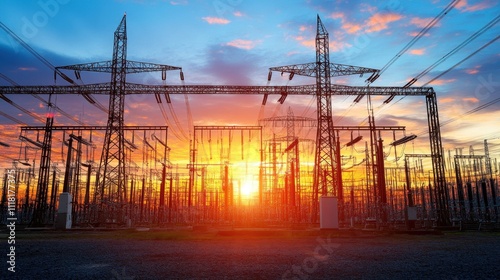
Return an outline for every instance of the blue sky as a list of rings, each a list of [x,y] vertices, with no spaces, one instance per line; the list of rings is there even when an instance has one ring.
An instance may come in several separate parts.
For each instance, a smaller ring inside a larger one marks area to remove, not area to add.
[[[128,59],[183,67],[187,84],[204,84],[265,85],[269,67],[315,61],[314,40],[317,14],[321,17],[330,34],[330,61],[379,69],[383,67],[433,18],[445,8],[450,1],[439,0],[409,1],[283,1],[218,0],[210,1],[176,0],[168,1],[96,1],[56,0],[24,1],[5,0],[0,2],[0,20],[39,53],[56,66],[106,60],[111,59],[114,32],[124,13],[127,13]],[[435,26],[392,65],[373,85],[378,86],[401,86],[420,73],[500,14],[499,0],[463,0]],[[440,117],[442,122],[459,116],[500,96],[500,55],[497,41],[431,84],[438,94]],[[255,124],[259,116],[261,97],[209,96],[190,96],[189,101],[195,125],[216,124]],[[499,117],[500,102],[474,114],[462,117],[442,128],[444,150],[481,144],[484,139],[500,138]],[[22,85],[53,85],[53,73],[2,30],[0,30],[0,72]],[[418,134],[425,130],[426,121],[425,102],[422,98],[406,98],[391,106],[380,107],[384,99],[375,98],[376,118],[379,124],[406,125],[408,133]],[[154,97],[132,97],[128,98],[126,123],[140,125],[163,124]],[[418,81],[415,86],[422,85],[449,68],[500,34],[500,26],[498,23]],[[104,124],[106,116],[87,103],[81,96],[59,96],[58,106],[88,124]],[[367,118],[365,102],[352,106],[352,98],[334,97],[334,114],[342,119],[340,124],[359,125]],[[265,117],[285,114],[288,107],[292,107],[296,115],[315,117],[314,108],[308,107],[312,97],[291,97],[281,106],[274,101],[263,109]],[[47,109],[38,100],[22,96],[8,96],[13,100],[36,114],[43,115]],[[16,143],[17,124],[0,115],[3,142]],[[1,100],[0,110],[30,125],[42,124]],[[180,120],[185,127],[189,126],[184,96],[175,96],[173,100]],[[297,77],[291,82],[275,73],[271,85],[314,84],[314,79]],[[128,81],[143,83],[161,83],[161,75],[157,73],[128,76]],[[332,79],[334,84],[364,85],[364,79],[356,76]],[[83,81],[89,83],[109,81],[109,75],[82,73]],[[178,73],[168,73],[167,84],[179,84]],[[423,136],[419,145],[420,152],[425,152],[429,141]],[[56,117],[56,124],[76,124],[64,117]],[[0,78],[0,85],[9,86],[8,82]],[[500,146],[500,140],[492,140],[493,145]],[[105,105],[106,97],[99,97]]]

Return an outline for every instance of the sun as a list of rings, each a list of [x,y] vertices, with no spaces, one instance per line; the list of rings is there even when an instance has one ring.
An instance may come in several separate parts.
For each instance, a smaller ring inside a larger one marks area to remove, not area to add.
[[[249,176],[245,176],[247,177],[244,177],[241,183],[241,194],[242,198],[249,199],[253,198],[258,194],[259,190],[259,182]]]

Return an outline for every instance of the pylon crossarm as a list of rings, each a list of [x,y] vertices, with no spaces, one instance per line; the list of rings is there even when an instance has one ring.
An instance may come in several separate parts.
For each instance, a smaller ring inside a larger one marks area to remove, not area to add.
[[[183,68],[179,67],[161,64],[150,63],[134,61],[127,60],[125,69],[127,74],[136,73],[150,72],[159,71],[163,71],[180,70]],[[79,71],[102,72],[108,73],[112,73],[112,61],[103,61],[99,62],[95,62],[80,64],[71,65],[56,67],[56,69],[61,69]]]
[[[273,67],[269,68],[270,71],[282,72],[283,73],[289,73],[295,75],[307,76],[312,77],[316,77],[317,73],[316,68],[318,63],[314,62],[312,63],[298,64],[292,65]],[[370,73],[375,73],[380,70],[370,68],[348,65],[341,64],[335,63],[330,63],[330,77],[334,77],[350,75]]]

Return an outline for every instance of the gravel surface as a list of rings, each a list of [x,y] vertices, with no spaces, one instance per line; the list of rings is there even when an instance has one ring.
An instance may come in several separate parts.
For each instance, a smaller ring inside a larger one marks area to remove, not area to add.
[[[442,235],[422,235],[352,232],[345,233],[312,231],[249,231],[206,232],[178,231],[135,232],[131,231],[97,232],[60,232],[18,233],[16,237],[16,273],[9,272],[6,262],[9,245],[4,241],[3,265],[0,279],[500,279],[500,233],[468,232],[449,232]],[[7,235],[2,233],[2,239],[7,240]]]

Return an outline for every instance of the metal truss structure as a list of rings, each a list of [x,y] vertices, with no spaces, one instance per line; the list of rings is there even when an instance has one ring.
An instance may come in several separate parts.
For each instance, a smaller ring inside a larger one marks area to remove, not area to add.
[[[437,189],[438,223],[442,225],[450,223],[446,193],[445,172],[436,95],[432,87],[383,87],[335,85],[331,83],[331,78],[346,75],[372,73],[372,82],[376,77],[379,70],[368,68],[330,63],[328,46],[329,42],[328,34],[318,15],[317,22],[316,47],[316,62],[297,65],[292,65],[269,68],[273,71],[290,73],[290,79],[296,74],[317,78],[315,85],[284,86],[249,86],[227,85],[145,85],[126,82],[126,74],[133,73],[156,71],[180,70],[181,68],[173,66],[127,61],[126,56],[127,43],[125,15],[116,30],[113,52],[113,60],[109,62],[100,62],[60,67],[60,69],[79,71],[111,72],[112,78],[110,83],[64,86],[0,86],[0,94],[73,94],[85,96],[92,94],[110,95],[108,120],[106,134],[98,176],[98,183],[101,188],[110,188],[114,191],[113,202],[122,202],[125,182],[123,124],[125,96],[133,94],[165,94],[168,103],[170,94],[189,94],[196,95],[213,94],[230,94],[263,95],[266,101],[268,95],[280,95],[280,103],[289,95],[313,95],[317,97],[317,129],[314,180],[313,188],[316,195],[313,199],[317,202],[317,193],[337,195],[340,177],[336,165],[336,154],[340,153],[335,145],[335,137],[332,119],[332,97],[337,95],[370,96],[378,95],[391,97],[398,96],[422,96],[426,97],[428,126],[435,187]],[[313,222],[317,210],[313,209]]]

